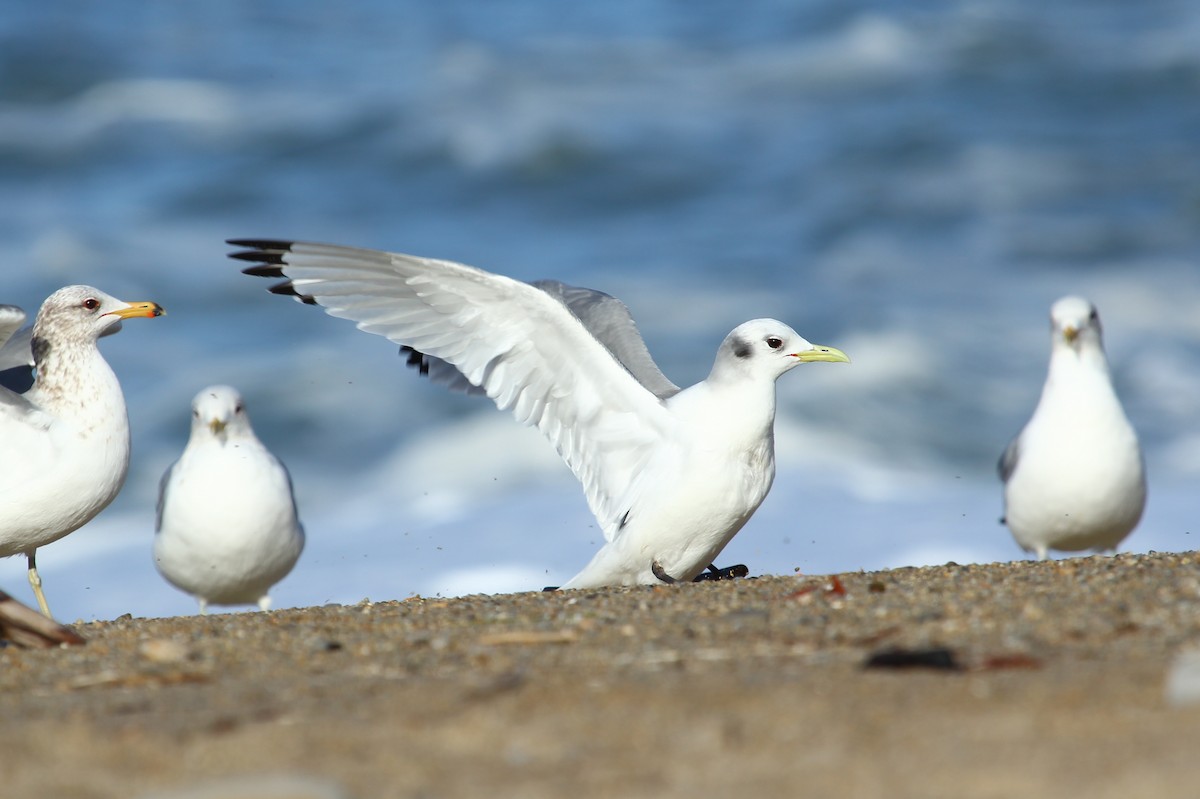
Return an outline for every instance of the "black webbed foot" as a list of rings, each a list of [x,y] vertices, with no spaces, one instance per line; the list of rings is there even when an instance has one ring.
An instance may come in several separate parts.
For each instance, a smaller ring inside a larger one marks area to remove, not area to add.
[[[714,564],[710,564],[707,571],[701,573],[694,578],[693,582],[726,580],[730,579],[747,577],[749,573],[748,567],[742,564],[738,564],[733,566],[722,568],[718,568]]]
[[[550,592],[559,590],[559,586],[547,586],[542,589],[543,592]]]

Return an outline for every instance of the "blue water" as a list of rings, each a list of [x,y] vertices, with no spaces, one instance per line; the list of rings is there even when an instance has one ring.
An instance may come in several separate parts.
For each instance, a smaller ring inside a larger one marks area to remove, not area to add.
[[[393,344],[270,294],[224,257],[226,237],[273,236],[335,241],[459,260],[520,278],[553,277],[606,290],[627,300],[664,370],[679,384],[702,379],[725,332],[748,317],[778,316],[812,340],[846,349],[853,365],[804,367],[779,381],[778,478],[771,497],[722,558],[767,574],[1023,558],[1002,526],[994,460],[1035,404],[1048,355],[1047,308],[1061,294],[1082,293],[1100,306],[1118,388],[1144,441],[1152,489],[1146,518],[1123,547],[1130,551],[1193,549],[1200,452],[1200,8],[1191,3],[979,2],[636,3],[302,2],[171,4],[66,1],[6,7],[0,18],[0,300],[33,309],[57,286],[83,281],[125,298],[158,300],[170,316],[131,324],[102,346],[125,386],[134,432],[134,458],[124,494],[92,524],[40,553],[50,605],[64,619],[185,613],[195,606],[156,575],[149,554],[158,478],[185,444],[191,396],[204,385],[224,381],[242,388],[259,434],[292,469],[310,544],[296,571],[273,592],[278,606],[541,587],[566,580],[590,558],[600,539],[573,478],[544,441],[483,401],[449,395],[406,372]],[[28,600],[21,558],[0,562],[0,585]]]

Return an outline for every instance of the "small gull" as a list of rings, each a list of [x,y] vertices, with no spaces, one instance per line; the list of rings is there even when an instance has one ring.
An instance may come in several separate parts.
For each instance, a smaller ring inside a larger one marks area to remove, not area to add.
[[[1004,486],[1004,520],[1022,549],[1035,552],[1039,560],[1046,558],[1048,549],[1070,551],[1115,549],[1138,524],[1146,502],[1146,484],[1139,442],[1114,390],[1102,342],[1101,325],[1095,306],[1080,297],[1065,297],[1051,307],[1052,344],[1048,373],[1039,403],[1026,426],[1007,448],[997,466]]]
[[[264,611],[270,607],[269,589],[291,572],[304,547],[305,536],[297,514],[290,477],[285,466],[255,437],[240,394],[229,386],[217,385],[203,389],[194,397],[190,439],[182,455],[165,473],[160,485],[154,552],[156,567],[169,582],[198,599],[201,614],[206,613],[208,604],[224,605],[257,604]]]
[[[230,257],[258,264],[245,269],[248,274],[288,279],[270,290],[324,307],[329,314],[355,321],[360,329],[384,336],[408,349],[411,363],[446,383],[475,386],[522,423],[536,426],[553,445],[582,484],[590,508],[604,532],[606,543],[583,570],[561,587],[573,588],[689,581],[705,570],[760,505],[770,488],[775,472],[773,434],[776,378],[801,363],[849,361],[842,351],[809,343],[785,324],[771,319],[754,319],[735,328],[719,347],[711,373],[704,381],[680,391],[654,365],[624,305],[607,295],[550,281],[533,285],[457,263],[343,246],[263,240],[232,240],[228,243],[245,248]]]
[[[31,388],[22,395],[0,387],[0,438],[4,443],[6,457],[0,459],[0,558],[25,553],[29,579],[42,613],[51,616],[36,568],[36,550],[82,527],[109,504],[120,491],[128,471],[130,436],[126,409],[119,382],[97,348],[96,338],[115,331],[123,319],[162,316],[163,309],[153,302],[125,303],[89,286],[68,286],[52,294],[42,305],[32,330],[31,351],[37,375]],[[11,336],[20,326],[24,315],[10,305],[0,309],[0,335]]]

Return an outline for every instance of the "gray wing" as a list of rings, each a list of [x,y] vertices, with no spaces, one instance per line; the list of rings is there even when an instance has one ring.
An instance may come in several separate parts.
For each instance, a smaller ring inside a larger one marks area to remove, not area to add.
[[[563,302],[584,324],[588,331],[603,344],[638,381],[660,399],[667,399],[681,390],[663,374],[652,358],[628,309],[623,302],[605,293],[591,289],[571,286],[554,280],[539,280],[532,284]]]
[[[9,305],[0,305],[0,371],[23,366],[31,366],[33,361],[31,344],[32,327],[21,328],[27,318],[25,312],[17,306]]]
[[[300,521],[299,509],[295,497],[294,483],[291,475],[286,465],[271,453],[268,452],[282,471],[285,477],[292,505],[294,518],[301,537],[305,537],[305,533],[303,525]]]
[[[1005,450],[998,462],[997,467],[1000,478],[1003,483],[1007,483],[1011,476],[1014,472],[1018,464],[1020,451],[1020,435],[1013,439]]]
[[[568,285],[556,280],[539,280],[531,283],[566,306],[583,324],[589,333],[603,345],[640,384],[660,399],[664,400],[679,392],[680,388],[664,375],[653,360],[628,309],[623,302],[605,293],[596,290]],[[407,357],[407,365],[414,367],[436,384],[443,385],[452,390],[481,395],[486,392],[474,385],[453,365],[406,346],[400,349]]]
[[[32,405],[20,394],[29,387],[33,361],[31,343],[32,327],[22,327],[27,315],[21,308],[13,305],[0,305],[0,416],[11,414],[15,417],[25,417],[32,411]]]
[[[163,512],[166,502],[169,485],[174,471],[178,464],[177,460],[165,471],[160,481],[159,488],[159,494],[156,506],[155,535],[161,531]]]

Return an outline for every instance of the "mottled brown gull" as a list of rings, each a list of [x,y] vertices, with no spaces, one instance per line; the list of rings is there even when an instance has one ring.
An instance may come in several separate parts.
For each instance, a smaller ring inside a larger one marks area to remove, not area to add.
[[[124,399],[119,382],[97,347],[98,336],[113,332],[123,319],[162,316],[163,310],[153,302],[123,302],[89,286],[69,286],[56,291],[42,305],[32,330],[31,348],[37,377],[29,390],[21,395],[0,387],[0,437],[4,455],[0,459],[0,557],[23,554],[27,557],[29,579],[42,613],[51,616],[36,568],[36,550],[80,528],[108,505],[120,491],[128,471],[130,436]],[[21,325],[9,309],[0,314],[8,322],[2,326],[8,338]]]

